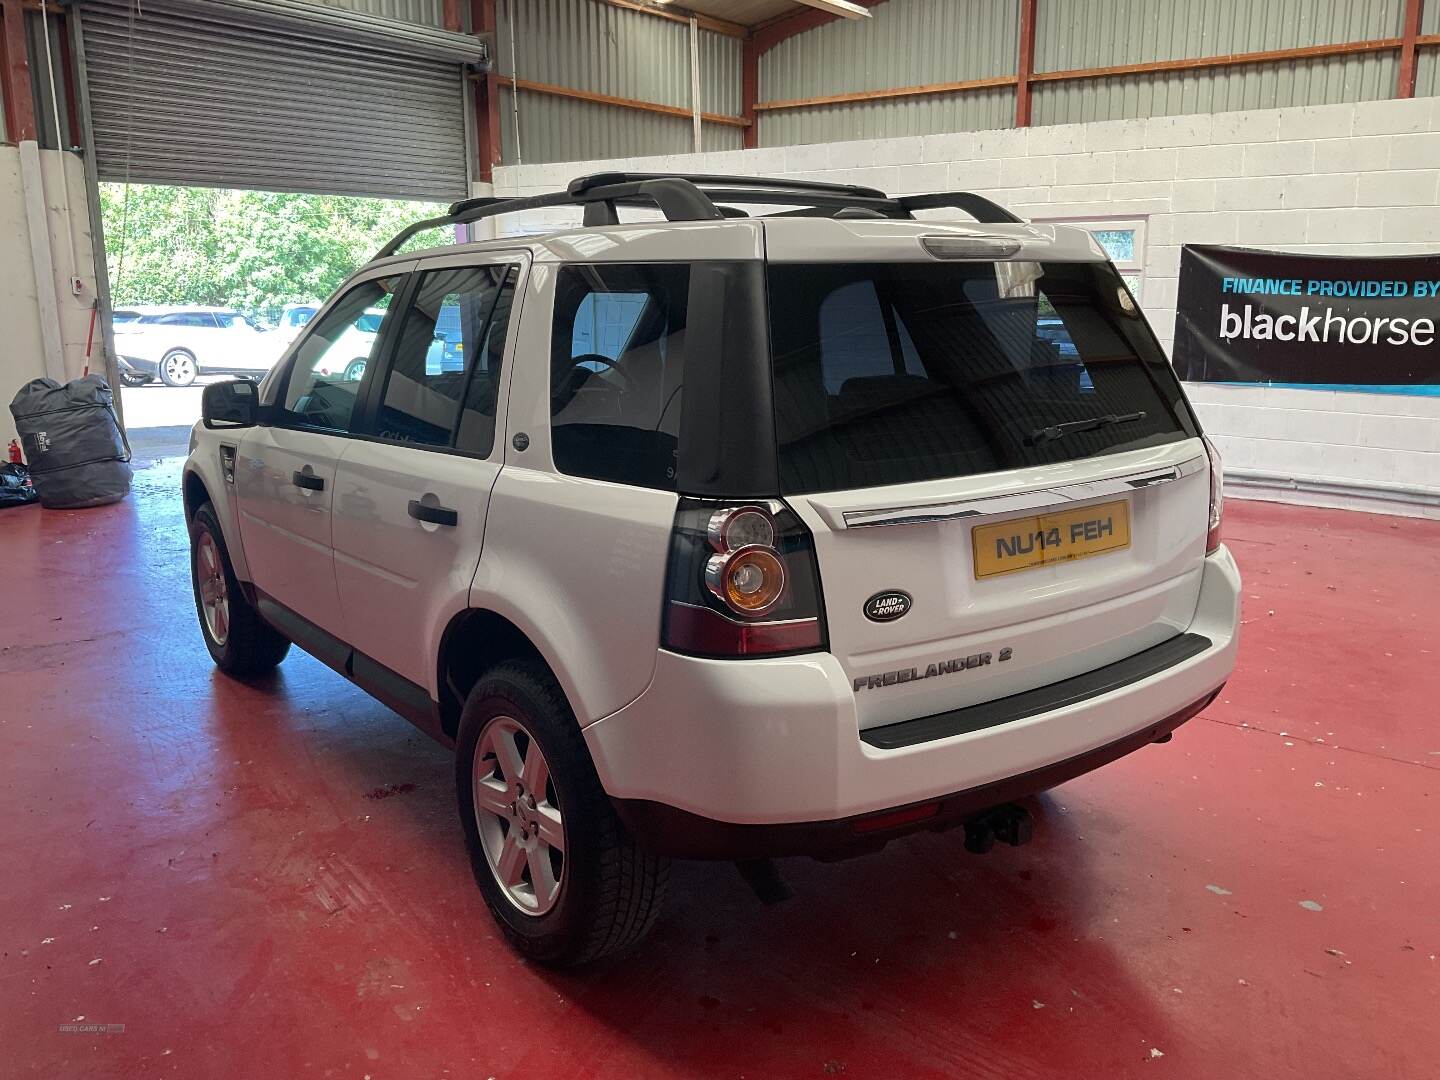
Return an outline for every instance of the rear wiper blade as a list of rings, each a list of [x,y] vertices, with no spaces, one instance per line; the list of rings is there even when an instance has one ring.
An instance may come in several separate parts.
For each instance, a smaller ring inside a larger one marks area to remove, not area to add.
[[[1032,446],[1063,438],[1072,433],[1093,431],[1113,425],[1136,422],[1144,419],[1148,415],[1143,410],[1127,414],[1108,414],[1036,429],[1026,436],[1025,443]]]

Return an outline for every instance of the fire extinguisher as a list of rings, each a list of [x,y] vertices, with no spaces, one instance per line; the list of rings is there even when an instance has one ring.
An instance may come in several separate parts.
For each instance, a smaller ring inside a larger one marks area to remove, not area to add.
[[[12,439],[9,445],[8,452],[9,462],[12,464],[23,464],[23,456],[21,447],[17,440]]]

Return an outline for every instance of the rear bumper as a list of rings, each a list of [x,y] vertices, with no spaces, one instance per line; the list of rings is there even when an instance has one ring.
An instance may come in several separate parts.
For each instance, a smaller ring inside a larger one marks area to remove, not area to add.
[[[823,853],[857,840],[856,819],[938,800],[941,809],[894,832],[945,825],[999,802],[1040,791],[1129,753],[1178,726],[1206,706],[1234,669],[1237,642],[1240,576],[1226,548],[1206,560],[1197,609],[1188,633],[1207,639],[1209,645],[1158,671],[1039,713],[1020,712],[978,729],[937,727],[935,737],[890,747],[873,745],[874,728],[861,738],[848,679],[833,655],[819,654],[755,661],[715,661],[659,653],[654,680],[640,698],[584,731],[604,787],[639,842],[657,851],[692,857],[742,857],[753,854]],[[894,833],[865,832],[860,839],[872,843]]]
[[[958,825],[984,810],[1048,790],[1159,740],[1207,707],[1219,692],[1220,687],[1178,712],[1117,741],[1045,767],[943,797],[875,813],[836,820],[770,824],[737,824],[707,818],[661,803],[644,800],[612,799],[612,804],[629,831],[646,849],[658,854],[695,859],[741,859],[802,855],[836,859],[870,851],[894,838],[919,831],[938,831]]]

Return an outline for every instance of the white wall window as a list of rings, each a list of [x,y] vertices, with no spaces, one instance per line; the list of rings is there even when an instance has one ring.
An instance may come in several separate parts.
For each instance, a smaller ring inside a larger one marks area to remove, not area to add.
[[[1137,301],[1143,302],[1142,292],[1143,288],[1146,218],[1115,218],[1099,217],[1095,218],[1033,218],[1035,224],[1050,223],[1076,226],[1088,230],[1109,256]]]

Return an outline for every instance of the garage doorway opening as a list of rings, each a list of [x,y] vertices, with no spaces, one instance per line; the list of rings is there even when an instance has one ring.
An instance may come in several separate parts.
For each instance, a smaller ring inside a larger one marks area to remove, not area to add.
[[[443,212],[443,204],[407,200],[164,185],[103,183],[99,185],[114,330],[126,426],[137,463],[186,454],[190,429],[199,418],[202,386],[228,377],[263,378],[343,279],[365,264],[382,244],[411,221]],[[423,233],[407,248],[453,242],[453,231]],[[363,317],[355,333],[366,334]]]

